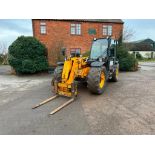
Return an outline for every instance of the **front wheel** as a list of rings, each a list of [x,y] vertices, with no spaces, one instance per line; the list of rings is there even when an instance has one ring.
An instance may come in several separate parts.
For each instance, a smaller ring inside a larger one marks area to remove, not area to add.
[[[98,94],[102,94],[104,92],[106,85],[107,79],[106,68],[104,67],[92,67],[89,72],[88,76],[87,85],[88,89],[93,93]]]
[[[53,78],[51,82],[52,86],[54,86],[54,81],[60,82],[61,80],[62,73],[63,69],[63,66],[57,66],[54,71],[54,73]]]

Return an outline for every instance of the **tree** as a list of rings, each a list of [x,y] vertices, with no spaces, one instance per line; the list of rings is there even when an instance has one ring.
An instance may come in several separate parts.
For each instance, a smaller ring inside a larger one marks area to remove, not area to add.
[[[64,42],[61,40],[57,41],[55,40],[52,44],[51,49],[51,53],[50,51],[51,56],[53,59],[53,65],[57,65],[55,64],[60,61],[64,61],[64,57],[61,52],[62,49],[66,47],[64,47]]]
[[[118,61],[119,59],[120,70],[123,71],[136,71],[138,68],[138,62],[136,58],[132,54],[128,53],[128,50],[124,45],[123,43],[122,45],[118,47],[117,55]]]
[[[48,64],[46,56],[47,56],[47,53],[45,45],[44,45],[35,38],[34,37],[30,37],[20,36],[22,37],[18,37],[9,47],[9,51],[8,60],[10,65],[15,69],[16,73],[34,73],[46,70],[48,69]]]
[[[7,44],[3,42],[0,42],[0,51],[1,55],[0,58],[1,56],[0,60],[1,58],[0,63],[5,65],[8,64],[8,55],[7,48]]]
[[[123,35],[123,42],[129,42],[133,37],[135,33],[135,31],[127,26],[125,28],[124,26]]]

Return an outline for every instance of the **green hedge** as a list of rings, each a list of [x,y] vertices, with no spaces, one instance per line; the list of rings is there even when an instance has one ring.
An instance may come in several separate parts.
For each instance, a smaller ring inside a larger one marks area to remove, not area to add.
[[[118,47],[117,53],[117,57],[119,61],[120,69],[122,71],[136,71],[138,68],[138,62],[136,58],[135,58],[133,54],[128,53],[128,50],[123,46],[125,45],[122,45]]]
[[[48,64],[46,56],[47,55],[45,46],[41,43],[35,38],[34,37],[30,37],[20,36],[22,37],[18,37],[9,47],[9,51],[8,60],[10,65],[14,68],[17,73],[34,73],[42,71],[48,70]]]

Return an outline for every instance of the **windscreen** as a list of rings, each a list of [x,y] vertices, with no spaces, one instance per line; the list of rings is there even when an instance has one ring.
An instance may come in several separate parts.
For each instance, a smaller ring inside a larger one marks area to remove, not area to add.
[[[108,41],[107,39],[100,39],[95,41],[94,41],[92,45],[90,58],[92,59],[96,59],[100,57],[106,57],[107,55]]]

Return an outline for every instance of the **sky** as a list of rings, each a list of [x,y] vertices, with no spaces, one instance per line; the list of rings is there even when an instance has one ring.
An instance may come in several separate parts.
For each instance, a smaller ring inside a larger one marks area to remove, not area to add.
[[[0,43],[2,43],[6,44],[7,47],[19,36],[23,35],[28,36],[32,36],[32,21],[27,19],[28,20],[24,19],[21,20],[17,19],[0,19]],[[154,20],[144,19],[123,19],[124,23],[124,27],[130,29],[132,29],[134,32],[134,34],[132,38],[131,37],[131,41],[142,40],[140,39],[150,38],[154,40],[155,40],[155,18]]]
[[[22,20],[16,19],[0,19],[0,43],[2,43],[6,45],[7,47],[19,36],[23,35],[28,36],[32,36],[32,22],[31,20],[27,20],[23,19]]]
[[[155,41],[155,19],[125,19],[123,20],[124,22],[124,27],[128,29],[130,29],[134,31],[134,34],[132,38],[131,37],[131,41],[134,41],[144,39],[149,38]]]

